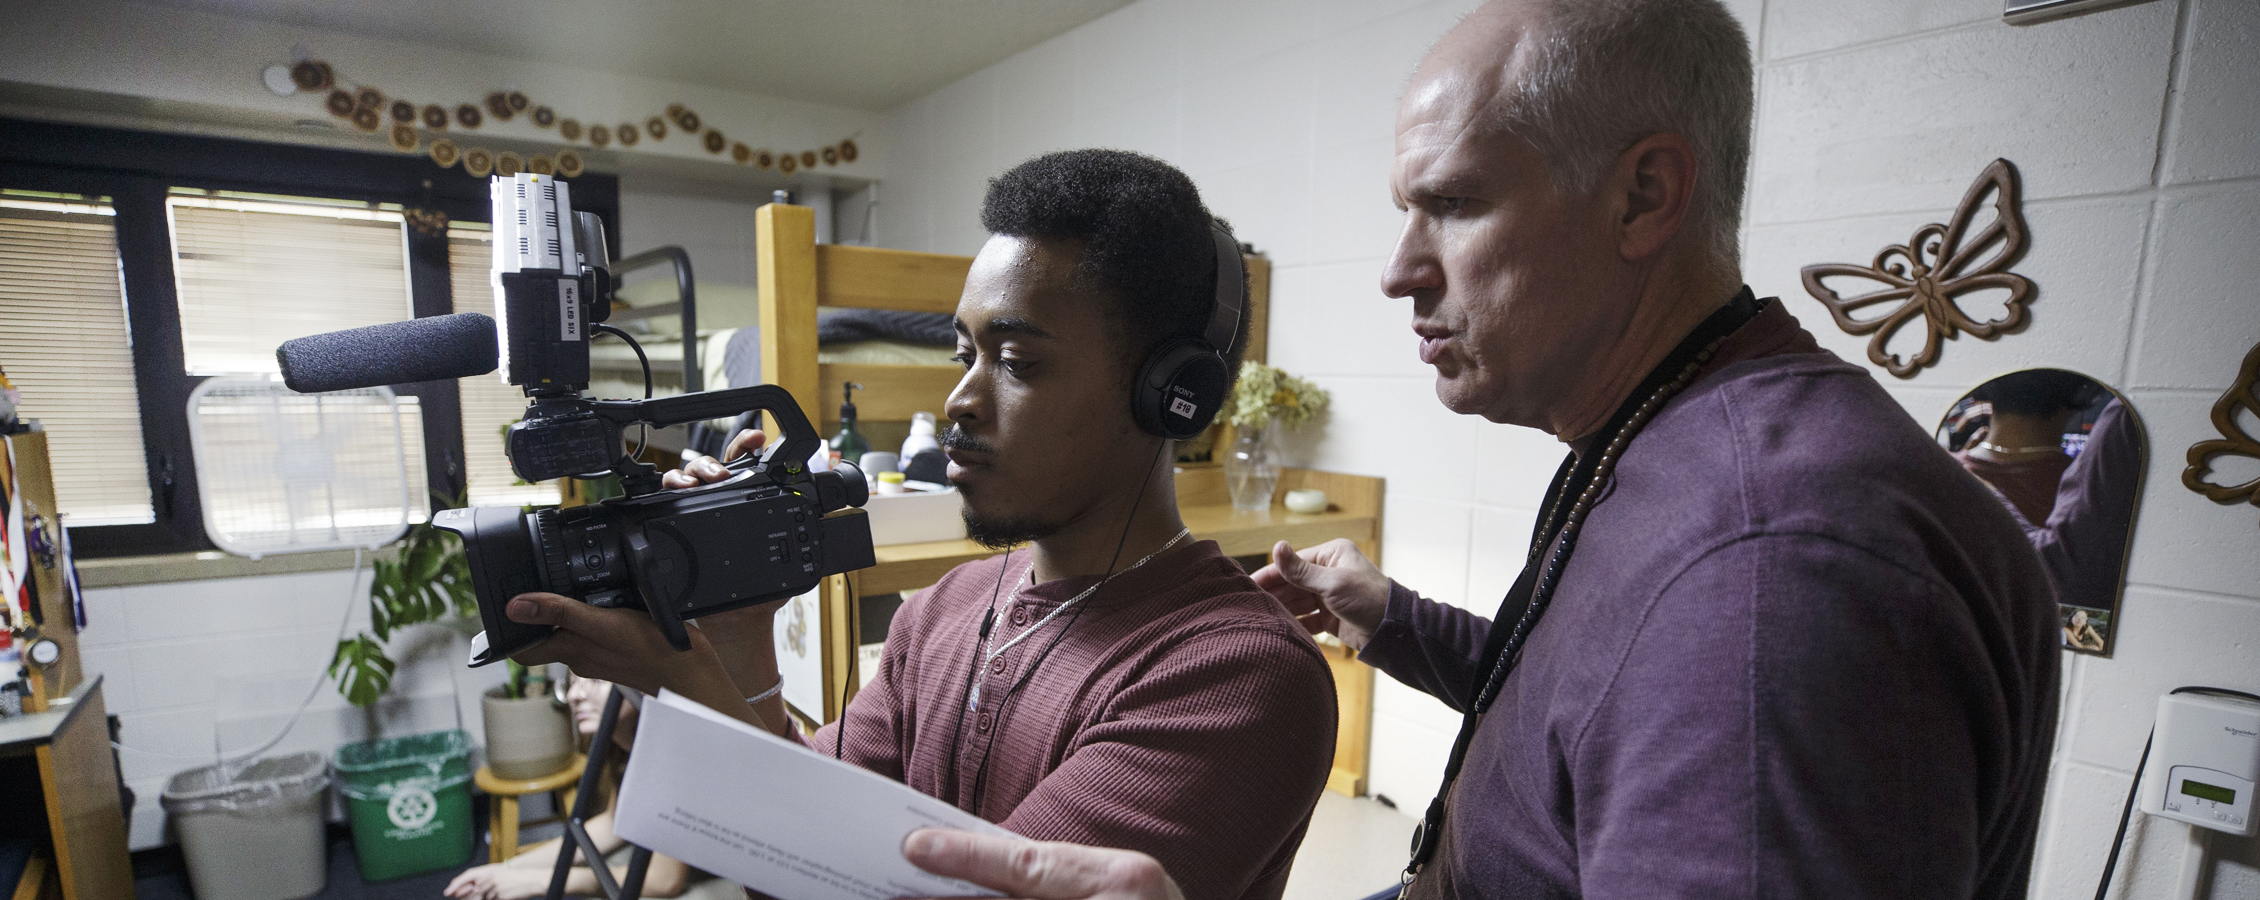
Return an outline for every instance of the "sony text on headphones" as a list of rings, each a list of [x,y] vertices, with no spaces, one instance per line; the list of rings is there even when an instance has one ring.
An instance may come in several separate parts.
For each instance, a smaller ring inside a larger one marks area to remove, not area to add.
[[[1177,338],[1162,345],[1144,363],[1132,388],[1132,406],[1135,420],[1143,430],[1172,440],[1188,440],[1205,430],[1223,405],[1232,375],[1223,356],[1232,349],[1241,320],[1245,285],[1243,262],[1236,242],[1221,224],[1211,218],[1216,260],[1215,301],[1204,336]]]

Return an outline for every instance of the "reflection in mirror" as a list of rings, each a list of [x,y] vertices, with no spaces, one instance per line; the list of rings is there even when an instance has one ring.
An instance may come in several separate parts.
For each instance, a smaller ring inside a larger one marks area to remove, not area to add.
[[[1938,441],[1989,488],[2026,530],[2057,588],[2065,649],[2103,655],[2110,653],[2136,507],[2144,471],[2145,442],[2140,423],[2123,397],[2094,379],[2061,369],[2034,369],[2005,374],[1984,383],[1952,405],[1938,429]]]

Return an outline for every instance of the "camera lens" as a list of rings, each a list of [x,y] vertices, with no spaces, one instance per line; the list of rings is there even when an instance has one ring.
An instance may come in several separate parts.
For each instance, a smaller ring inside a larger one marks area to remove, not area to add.
[[[622,532],[615,516],[585,515],[570,518],[562,509],[546,508],[527,515],[533,526],[535,549],[542,563],[545,587],[554,592],[578,597],[600,606],[621,605],[616,601],[632,586],[625,550],[619,538]]]
[[[503,607],[513,596],[532,591],[553,589],[540,576],[531,518],[514,507],[475,507],[440,511],[433,516],[433,526],[456,533],[462,538],[487,641],[486,649],[473,664],[480,665],[495,662],[549,634],[549,627],[517,623],[506,617]]]

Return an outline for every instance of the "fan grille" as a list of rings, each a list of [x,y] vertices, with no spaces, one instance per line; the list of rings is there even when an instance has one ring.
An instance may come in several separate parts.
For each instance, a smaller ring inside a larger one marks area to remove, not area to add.
[[[210,539],[224,551],[255,558],[265,555],[356,547],[375,548],[398,539],[406,530],[412,508],[407,457],[409,440],[398,398],[386,387],[302,395],[264,378],[212,378],[197,388],[188,403],[204,522]]]

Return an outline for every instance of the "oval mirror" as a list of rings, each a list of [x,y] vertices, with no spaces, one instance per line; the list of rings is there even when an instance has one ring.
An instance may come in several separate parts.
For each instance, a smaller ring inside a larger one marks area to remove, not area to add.
[[[2123,396],[2095,379],[2062,369],[2032,369],[2005,374],[1985,382],[1952,404],[1936,432],[1939,442],[1986,485],[2024,527],[2057,588],[2065,649],[2109,656],[2125,574],[2125,564],[2145,466],[2146,443],[2140,422]]]

